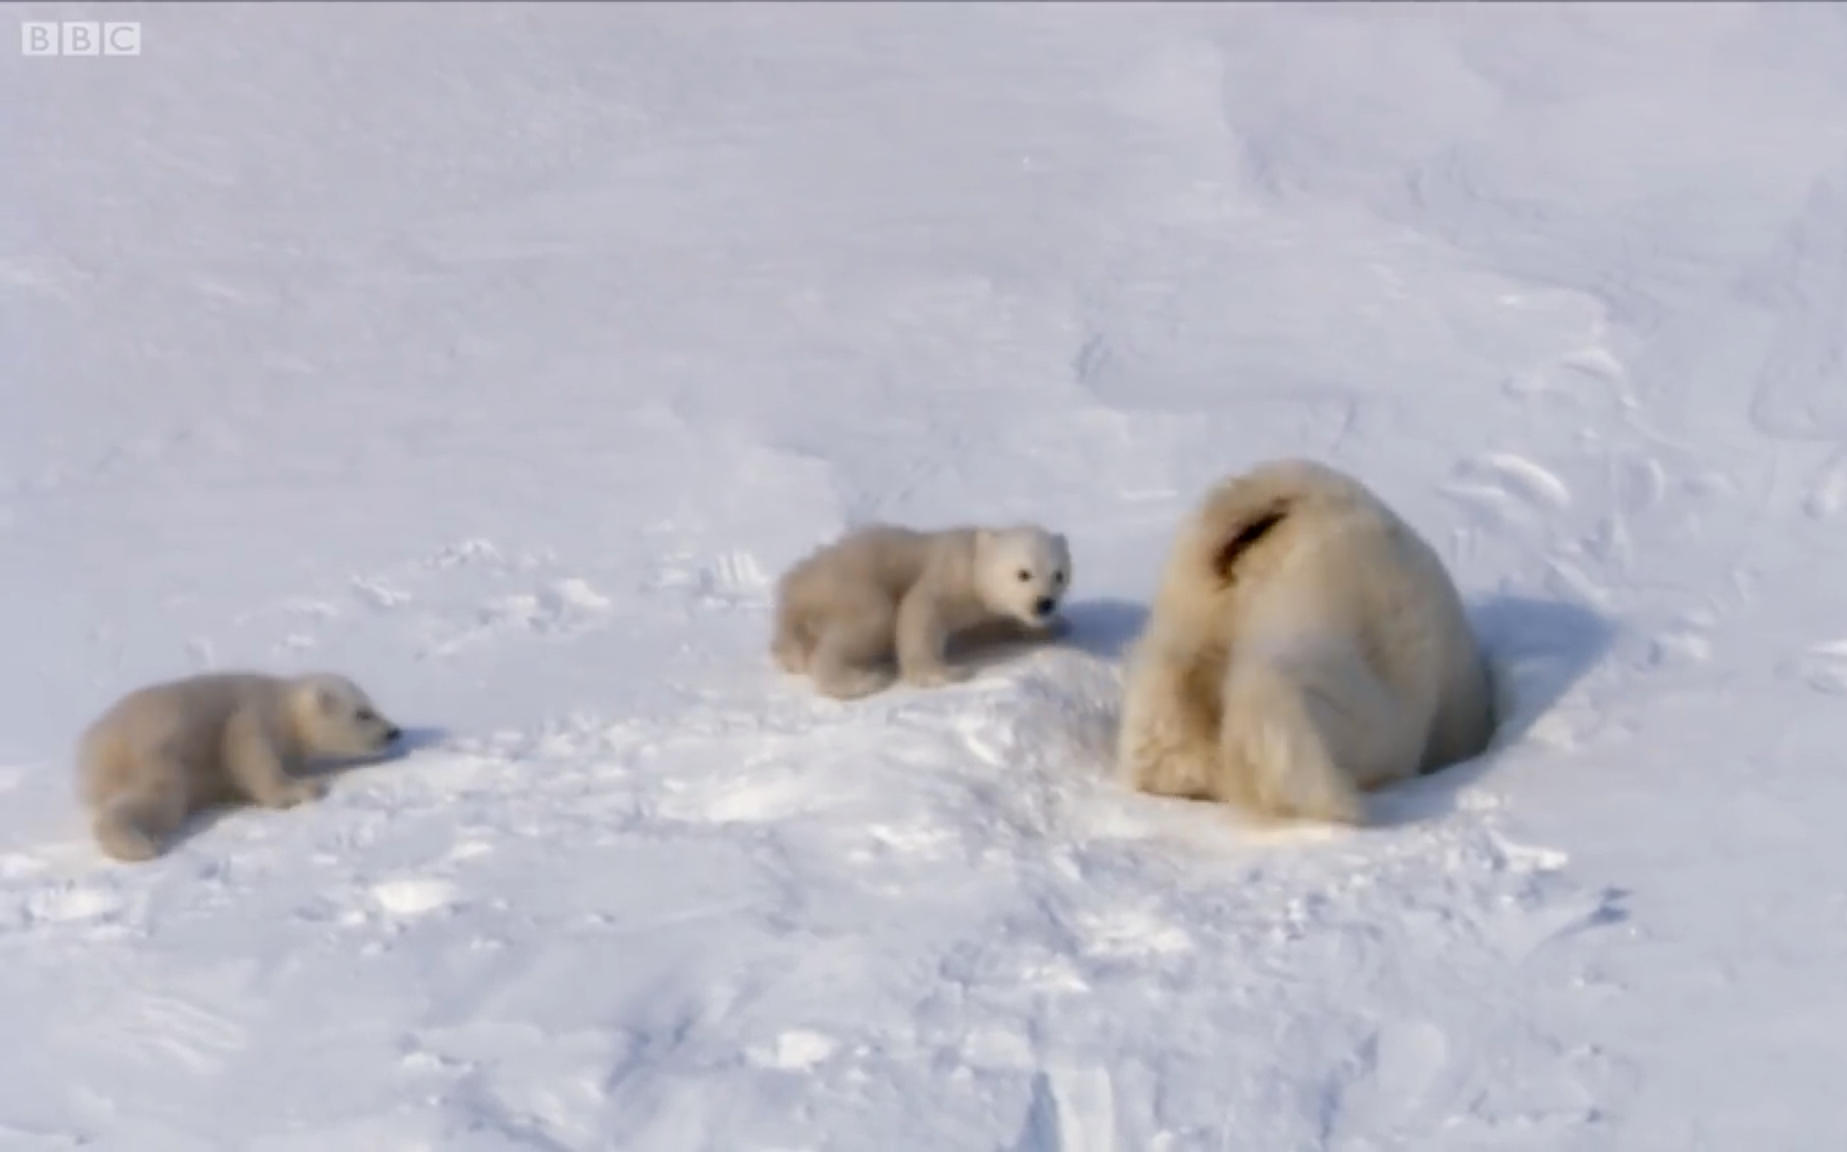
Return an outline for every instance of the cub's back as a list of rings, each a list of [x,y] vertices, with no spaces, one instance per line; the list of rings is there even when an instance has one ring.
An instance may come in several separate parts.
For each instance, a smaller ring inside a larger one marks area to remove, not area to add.
[[[170,755],[199,770],[216,764],[225,724],[240,703],[248,702],[268,710],[280,701],[282,680],[257,673],[212,673],[145,686],[123,696],[88,727],[79,739],[79,773],[85,792],[135,769],[136,763],[152,754]]]
[[[832,544],[820,550],[792,569],[785,581],[785,594],[801,596],[820,585],[877,586],[889,597],[898,598],[918,580],[936,549],[943,546],[943,538],[961,531],[927,532],[894,525],[874,524],[853,529]]]

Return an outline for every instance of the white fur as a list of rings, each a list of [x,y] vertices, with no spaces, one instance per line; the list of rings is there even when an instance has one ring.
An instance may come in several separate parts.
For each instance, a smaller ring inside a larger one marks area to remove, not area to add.
[[[1487,673],[1457,591],[1436,552],[1368,488],[1332,468],[1305,460],[1280,460],[1260,466],[1215,486],[1183,527],[1170,554],[1149,622],[1129,655],[1117,760],[1125,784],[1148,792],[1235,804],[1256,816],[1356,823],[1363,821],[1362,791],[1476,755],[1485,748],[1494,728]],[[1279,512],[1272,528],[1254,532]]]
[[[952,636],[1011,635],[1018,638],[1048,638],[1059,631],[1056,609],[1072,578],[1071,557],[1064,537],[1032,525],[998,528],[959,527],[928,532],[877,523],[856,529],[794,565],[779,582],[773,656],[787,672],[808,674],[822,693],[842,699],[864,696],[887,687],[893,679],[888,664],[895,655],[898,673],[906,683],[922,687],[942,685],[967,675],[946,663],[946,647]]]
[[[221,673],[196,676],[141,688],[120,699],[84,732],[78,746],[79,791],[93,813],[93,831],[104,852],[120,860],[141,861],[157,856],[189,814],[217,804],[243,802],[281,809],[321,797],[325,784],[293,776],[310,759],[360,757],[378,753],[399,736],[399,730],[378,713],[364,692],[346,677],[324,674],[289,679],[255,673]]]

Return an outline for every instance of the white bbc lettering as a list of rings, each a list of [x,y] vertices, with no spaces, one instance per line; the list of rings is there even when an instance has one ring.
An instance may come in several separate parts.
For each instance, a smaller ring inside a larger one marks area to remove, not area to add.
[[[21,51],[24,56],[55,56],[59,54],[59,27],[56,23],[44,22],[22,22],[21,27]]]
[[[101,28],[100,22],[80,21],[69,21],[61,23],[62,56],[100,56]]]
[[[65,21],[61,22],[22,22],[20,26],[21,54],[27,56],[139,56],[142,47],[140,22]]]
[[[123,56],[138,56],[141,52],[141,25],[137,22],[115,22],[103,24],[102,50],[104,55]]]

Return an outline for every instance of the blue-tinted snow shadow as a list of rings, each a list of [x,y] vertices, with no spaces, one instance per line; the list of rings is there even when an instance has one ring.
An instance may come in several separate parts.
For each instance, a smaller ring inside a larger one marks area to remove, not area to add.
[[[403,729],[399,739],[377,754],[369,756],[316,762],[303,771],[303,776],[328,779],[364,769],[401,761],[420,751],[444,745],[451,737],[449,730],[437,727],[408,727]]]
[[[1377,792],[1372,798],[1374,824],[1388,826],[1438,818],[1457,809],[1459,796],[1493,768],[1502,750],[1521,740],[1539,719],[1609,652],[1618,632],[1611,620],[1585,607],[1568,602],[1510,595],[1492,597],[1469,606],[1469,614],[1486,657],[1493,685],[1497,725],[1489,748],[1476,757],[1436,770],[1416,780]]]
[[[331,782],[334,777],[403,761],[428,748],[441,748],[453,734],[447,727],[406,727],[389,748],[369,757],[353,757],[339,761],[317,761],[307,766],[301,775]]]
[[[448,729],[432,726],[405,728],[399,740],[383,759],[398,759],[416,752],[444,746],[452,739],[454,734]]]
[[[980,669],[1003,664],[1035,648],[1056,647],[1078,650],[1107,661],[1117,661],[1142,628],[1149,612],[1144,605],[1124,600],[1108,598],[1068,602],[1060,610],[1064,630],[1051,642],[1019,639],[1011,624],[1005,622],[968,629],[953,639],[947,649],[952,660]]]
[[[1059,642],[1064,646],[1075,648],[1105,660],[1118,660],[1145,625],[1149,612],[1145,604],[1114,598],[1100,598],[1070,602],[1061,609],[1068,623],[1068,630]]]

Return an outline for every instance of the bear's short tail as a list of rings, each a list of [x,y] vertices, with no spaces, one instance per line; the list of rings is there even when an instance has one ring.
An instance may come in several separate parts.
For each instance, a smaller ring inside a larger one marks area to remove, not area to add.
[[[1297,516],[1324,508],[1368,502],[1370,492],[1348,475],[1311,460],[1288,458],[1267,462],[1219,483],[1204,497],[1193,518],[1191,565],[1197,570],[1209,571],[1219,583],[1232,583],[1241,563],[1276,531]]]

